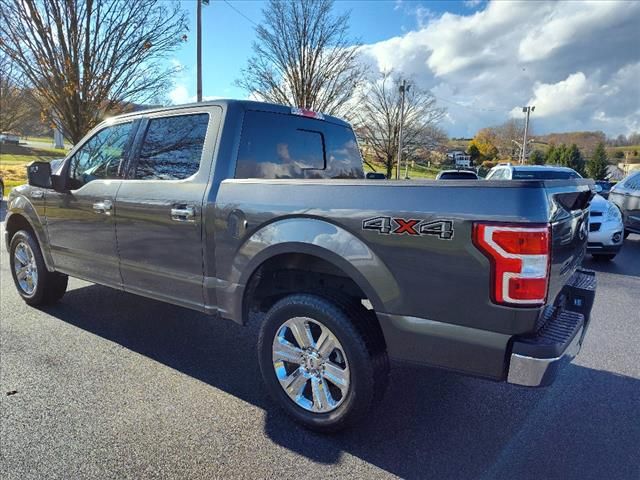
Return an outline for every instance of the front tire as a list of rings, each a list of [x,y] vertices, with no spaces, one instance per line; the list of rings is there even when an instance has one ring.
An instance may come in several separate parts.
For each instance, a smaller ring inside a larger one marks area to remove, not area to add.
[[[39,245],[33,234],[26,230],[20,230],[13,235],[10,244],[10,265],[13,279],[19,294],[28,305],[37,306],[51,304],[60,300],[66,291],[68,280],[68,276],[57,272],[51,272],[47,270]]]
[[[340,430],[361,420],[369,411],[375,400],[381,398],[385,388],[389,369],[388,360],[376,322],[358,302],[342,301],[337,297],[330,300],[317,294],[293,294],[280,300],[267,312],[261,327],[258,343],[260,369],[268,392],[289,415],[308,428],[323,432]]]

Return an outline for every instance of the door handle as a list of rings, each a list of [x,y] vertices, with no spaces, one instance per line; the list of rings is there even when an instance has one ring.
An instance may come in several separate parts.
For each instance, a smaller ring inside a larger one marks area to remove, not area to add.
[[[101,202],[97,202],[93,204],[93,208],[94,212],[103,214],[107,215],[111,215],[111,211],[113,206],[112,202],[109,200],[105,200]]]
[[[192,206],[182,206],[178,208],[171,208],[171,218],[173,221],[184,222],[188,222],[192,223],[195,222],[195,208]]]

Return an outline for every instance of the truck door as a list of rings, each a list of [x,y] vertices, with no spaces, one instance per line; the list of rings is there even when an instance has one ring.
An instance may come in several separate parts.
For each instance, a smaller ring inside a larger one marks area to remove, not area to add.
[[[117,233],[121,272],[125,290],[195,309],[203,309],[204,258],[203,253],[203,202],[212,171],[213,151],[220,114],[220,107],[213,107],[207,110],[199,109],[151,115],[142,122],[137,136],[135,154],[115,200],[117,213]]]
[[[65,176],[69,191],[61,193],[48,189],[45,193],[47,228],[53,261],[57,270],[82,278],[116,287],[121,287],[115,231],[115,216],[114,203],[117,191],[121,183],[121,176],[137,126],[136,121],[128,120],[99,129],[83,143],[65,163],[60,173]]]

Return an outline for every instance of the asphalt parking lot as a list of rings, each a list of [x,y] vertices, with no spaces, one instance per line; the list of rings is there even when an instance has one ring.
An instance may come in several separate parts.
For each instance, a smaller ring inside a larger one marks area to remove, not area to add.
[[[3,243],[0,256],[0,390],[1,416],[0,439],[1,475],[3,479],[52,478],[435,478],[477,478],[640,479],[640,236],[631,235],[620,256],[610,263],[586,261],[584,266],[600,271],[592,324],[581,354],[548,389],[523,389],[443,372],[395,366],[385,399],[360,428],[330,436],[316,435],[293,424],[268,398],[261,384],[254,347],[257,329],[209,319],[204,315],[73,279],[61,304],[41,310],[26,307],[15,292]]]

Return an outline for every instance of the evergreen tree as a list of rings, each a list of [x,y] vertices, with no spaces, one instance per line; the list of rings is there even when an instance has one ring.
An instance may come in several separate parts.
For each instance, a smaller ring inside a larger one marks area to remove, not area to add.
[[[564,144],[562,149],[559,160],[561,165],[571,168],[577,172],[581,175],[585,176],[584,166],[585,168],[585,162],[582,154],[576,144],[572,144],[568,149]]]
[[[608,161],[604,143],[600,142],[597,146],[592,156],[587,164],[587,172],[590,178],[597,180],[604,180],[608,172],[607,171]]]
[[[559,164],[559,153],[560,155],[559,147],[557,147],[553,144],[551,144],[545,155],[545,163],[549,165],[555,165]]]
[[[545,163],[545,155],[539,150],[534,150],[530,155],[528,161],[529,164],[534,165],[544,165]]]

